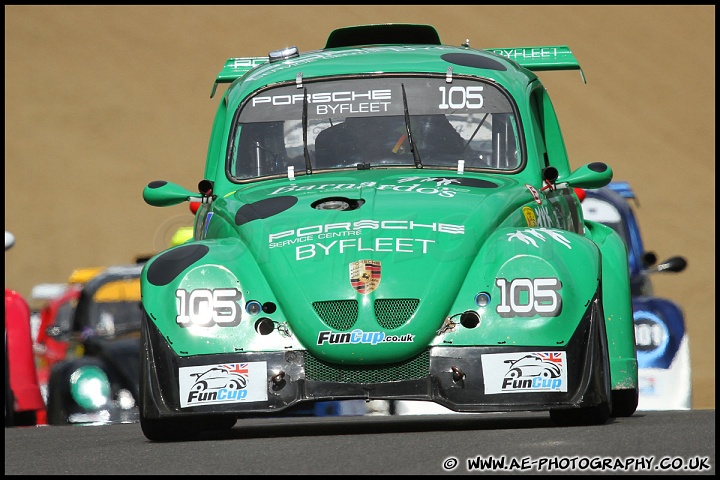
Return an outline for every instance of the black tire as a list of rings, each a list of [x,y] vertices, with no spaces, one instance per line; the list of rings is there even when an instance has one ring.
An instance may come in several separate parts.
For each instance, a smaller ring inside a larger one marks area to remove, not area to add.
[[[639,398],[639,392],[637,388],[633,389],[615,390],[612,391],[612,417],[629,417],[633,415],[637,409]]]
[[[70,381],[69,375],[66,371],[65,364],[57,364],[52,368],[48,384],[47,421],[48,425],[68,425],[68,404],[70,395],[69,391]]]
[[[188,418],[156,419],[148,419],[143,416],[141,411],[140,418],[140,422],[142,431],[146,438],[152,441],[162,442],[181,441],[194,440],[199,436],[200,430],[197,423]]]
[[[12,391],[10,387],[8,369],[8,363],[6,358],[6,372],[5,395],[5,427],[12,427],[16,425],[15,421],[14,400],[14,396]]]
[[[145,414],[146,404],[153,405],[148,390],[148,385],[151,380],[150,354],[148,348],[149,340],[147,336],[148,320],[147,313],[143,311],[143,316],[141,330],[140,355],[140,373],[138,406],[141,429],[146,438],[151,441],[166,442],[192,440],[196,439],[201,430],[198,425],[191,417],[184,416],[175,418],[148,418]]]
[[[185,441],[196,440],[203,431],[224,431],[229,430],[235,425],[237,418],[232,415],[215,415],[204,417],[188,417],[174,418],[152,419],[144,418],[141,412],[140,419],[141,428],[146,438],[152,441],[162,442]]]
[[[237,417],[233,415],[221,415],[201,419],[205,425],[204,430],[222,431],[226,431],[233,428],[237,421]]]
[[[157,412],[157,408],[153,404],[153,400],[149,390],[149,386],[152,376],[150,359],[148,331],[149,319],[144,311],[142,320],[140,350],[140,373],[138,406],[141,429],[146,438],[151,441],[162,442],[185,441],[197,439],[202,432],[208,430],[230,430],[235,424],[238,418],[234,415],[220,415],[184,416],[165,418],[149,418],[145,416],[146,411]]]
[[[607,423],[610,418],[610,408],[607,402],[603,402],[597,406],[568,409],[555,409],[550,411],[550,418],[557,426],[577,426],[600,425]]]
[[[577,426],[600,425],[606,424],[610,420],[613,409],[612,403],[614,399],[611,389],[611,371],[609,357],[609,351],[605,326],[603,319],[603,314],[597,316],[601,320],[597,332],[598,338],[597,349],[602,360],[603,367],[601,372],[604,394],[604,400],[597,405],[588,407],[561,409],[550,409],[550,417],[553,423],[560,426]]]
[[[10,384],[9,361],[7,345],[7,330],[5,333],[5,402],[5,427],[11,427],[15,426],[14,396]]]
[[[21,411],[15,412],[14,417],[14,426],[33,426],[37,424],[37,415],[36,411],[33,410],[29,411]]]

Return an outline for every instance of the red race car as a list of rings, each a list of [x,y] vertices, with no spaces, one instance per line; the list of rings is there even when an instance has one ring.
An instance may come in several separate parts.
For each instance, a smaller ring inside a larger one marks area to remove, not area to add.
[[[5,368],[6,372],[5,395],[5,427],[36,425],[39,418],[44,418],[45,412],[45,405],[39,387],[34,360],[30,318],[31,314],[27,301],[15,291],[5,288]],[[5,247],[6,251],[14,245],[15,239],[11,232],[5,231]]]

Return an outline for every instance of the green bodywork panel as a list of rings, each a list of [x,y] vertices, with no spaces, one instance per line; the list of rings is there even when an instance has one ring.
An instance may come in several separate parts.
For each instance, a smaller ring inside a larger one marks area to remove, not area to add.
[[[611,228],[596,222],[587,221],[589,237],[599,244],[602,252],[603,283],[602,292],[605,309],[605,316],[611,369],[613,373],[613,388],[633,388],[638,384],[637,371],[638,366],[635,350],[635,333],[633,320],[631,299],[626,295],[626,290],[630,290],[630,281],[628,269],[617,268],[618,262],[627,261],[627,246],[619,236]],[[628,342],[627,338],[633,338],[632,343]]]

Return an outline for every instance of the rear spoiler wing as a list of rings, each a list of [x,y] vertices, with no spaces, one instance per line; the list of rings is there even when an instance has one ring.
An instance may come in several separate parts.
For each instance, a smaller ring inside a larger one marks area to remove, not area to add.
[[[505,57],[532,71],[567,70],[579,70],[583,80],[586,84],[586,79],[578,62],[572,53],[568,46],[541,46],[537,47],[502,48],[484,49],[484,51]],[[262,57],[240,57],[228,59],[220,72],[217,76],[211,92],[211,99],[215,93],[219,83],[231,83],[253,69],[270,61],[268,56]]]
[[[585,76],[577,60],[571,51],[568,46],[540,46],[536,47],[500,48],[484,49],[486,51],[512,60],[528,70],[535,71],[566,70],[580,70],[581,76],[584,82],[587,83]]]
[[[231,83],[256,67],[269,62],[269,57],[265,56],[266,57],[241,57],[228,59],[220,72],[217,76],[212,89],[210,97],[212,98],[216,91],[218,84],[223,83]]]

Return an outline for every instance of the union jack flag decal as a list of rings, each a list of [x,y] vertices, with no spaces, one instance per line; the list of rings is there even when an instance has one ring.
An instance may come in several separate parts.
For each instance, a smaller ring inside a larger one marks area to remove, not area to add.
[[[225,364],[220,367],[227,369],[229,373],[240,375],[247,377],[249,376],[248,363],[235,363],[233,364]]]
[[[560,365],[564,362],[565,355],[563,354],[566,352],[543,352],[537,354],[543,361],[550,362]]]

